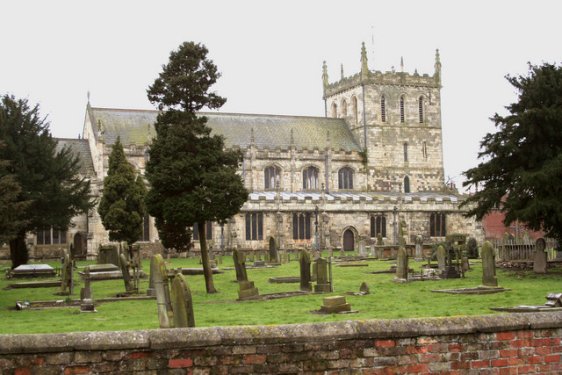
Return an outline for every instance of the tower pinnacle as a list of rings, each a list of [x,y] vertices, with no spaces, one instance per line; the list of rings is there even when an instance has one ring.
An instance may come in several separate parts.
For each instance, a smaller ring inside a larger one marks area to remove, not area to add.
[[[323,61],[322,72],[322,78],[324,90],[325,90],[329,83],[328,76],[326,61]]]
[[[434,69],[435,67],[434,77],[437,83],[440,84],[441,82],[441,65],[440,58],[439,49],[436,49],[435,58],[435,62]]]
[[[368,68],[368,62],[366,49],[365,44],[366,43],[362,42],[361,53],[361,78],[365,80],[368,76],[369,69]]]

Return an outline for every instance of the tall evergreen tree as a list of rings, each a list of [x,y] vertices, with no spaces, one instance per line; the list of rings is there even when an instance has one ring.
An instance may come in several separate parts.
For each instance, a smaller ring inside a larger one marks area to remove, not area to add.
[[[109,157],[109,163],[108,174],[104,180],[104,187],[102,197],[98,209],[103,225],[109,232],[109,239],[113,241],[125,241],[130,245],[141,238],[143,227],[143,222],[145,214],[145,206],[144,202],[146,195],[146,189],[142,177],[136,173],[135,169],[127,160],[119,137],[112,147],[112,151]]]
[[[475,215],[477,219],[481,219],[494,208],[499,207],[505,214],[504,224],[508,225],[517,220],[524,222],[530,229],[546,231],[547,235],[562,241],[562,161],[562,67],[546,63],[541,66],[529,66],[528,76],[506,77],[518,92],[518,101],[506,107],[510,114],[506,116],[495,115],[492,119],[495,123],[498,132],[488,134],[482,139],[479,158],[485,160],[476,167],[463,172],[467,178],[464,186],[478,186],[479,190],[462,204],[469,207],[468,215]]]
[[[66,147],[57,152],[56,142],[50,134],[48,122],[40,116],[38,105],[30,107],[27,100],[21,99],[16,100],[13,96],[5,95],[0,99],[0,139],[5,145],[0,151],[0,159],[11,160],[6,169],[7,173],[14,175],[21,188],[17,198],[17,202],[29,202],[22,219],[27,223],[21,226],[15,235],[10,237],[10,251],[13,268],[28,261],[28,252],[24,238],[27,232],[52,227],[56,230],[67,230],[71,218],[92,208],[94,203],[90,195],[90,183],[85,176],[79,176],[80,164],[79,157]]]
[[[215,293],[205,234],[206,220],[222,223],[239,211],[248,194],[237,171],[242,156],[240,152],[224,150],[224,139],[218,135],[212,135],[205,116],[197,116],[197,112],[205,107],[212,109],[220,108],[227,100],[209,91],[220,76],[215,65],[207,56],[208,51],[205,46],[185,41],[177,50],[171,52],[169,61],[153,84],[147,91],[149,100],[160,110],[155,126],[157,135],[150,147],[146,175],[151,187],[147,197],[147,206],[150,213],[155,219],[161,238],[165,238],[171,247],[184,248],[190,238],[188,228],[197,222],[207,293]]]

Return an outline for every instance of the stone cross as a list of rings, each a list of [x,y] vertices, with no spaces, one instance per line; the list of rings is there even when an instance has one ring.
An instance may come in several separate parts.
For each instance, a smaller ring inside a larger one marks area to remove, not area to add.
[[[195,327],[195,322],[193,310],[193,303],[190,289],[184,277],[181,273],[177,273],[174,277],[171,287],[171,302],[173,314],[173,326],[177,328],[182,327]]]
[[[310,260],[310,256],[306,250],[302,250],[300,256],[299,263],[300,261],[300,289],[304,291],[311,291],[311,273],[310,266],[311,262]]]
[[[482,247],[481,253],[482,261],[483,274],[482,283],[484,286],[497,287],[498,283],[496,276],[495,263],[495,257],[494,250],[492,245],[489,241],[485,241]]]
[[[406,251],[404,247],[400,246],[398,250],[397,258],[396,279],[403,280],[407,280],[408,278],[408,256]]]

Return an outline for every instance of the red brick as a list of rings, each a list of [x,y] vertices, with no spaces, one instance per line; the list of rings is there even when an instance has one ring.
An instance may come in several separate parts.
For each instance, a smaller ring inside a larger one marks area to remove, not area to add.
[[[552,353],[552,347],[546,346],[542,347],[539,347],[535,348],[535,353],[538,355],[547,355]]]
[[[30,375],[32,374],[31,369],[27,368],[16,368],[14,372],[14,375]]]
[[[508,365],[511,366],[516,366],[520,365],[524,363],[522,359],[518,358],[508,358]]]
[[[515,333],[513,332],[498,332],[500,333],[496,333],[496,339],[501,341],[512,340],[516,337]]]
[[[395,340],[376,340],[375,342],[375,346],[377,347],[381,347],[385,348],[394,347],[396,346],[396,344]]]
[[[462,349],[462,345],[459,343],[452,343],[448,345],[448,351],[451,352],[460,352]]]
[[[129,353],[126,357],[128,359],[136,359],[147,358],[151,357],[151,353],[149,352],[131,352],[133,353]]]
[[[174,359],[169,359],[168,363],[168,367],[171,368],[181,368],[192,367],[193,365],[193,360],[190,358],[178,358]]]
[[[517,357],[518,355],[518,350],[514,349],[510,349],[508,350],[499,350],[499,355],[501,358],[512,357]]]
[[[68,375],[85,374],[90,374],[91,372],[89,367],[79,366],[75,366],[73,367],[69,367],[65,368],[64,373],[64,375]]]
[[[421,363],[431,363],[439,361],[441,358],[442,357],[438,354],[422,354],[418,356],[420,364]]]
[[[488,360],[476,360],[470,362],[470,367],[473,368],[489,368],[490,366],[490,361]]]
[[[526,364],[527,363],[534,364],[544,363],[543,362],[544,357],[540,356],[533,356],[525,359]]]
[[[412,373],[427,373],[429,370],[429,368],[427,364],[417,364],[415,365],[410,365],[401,370],[401,372]]]
[[[428,351],[428,347],[426,346],[410,346],[406,347],[406,354],[420,354],[427,353]]]
[[[503,367],[508,366],[508,360],[506,359],[493,359],[491,362],[492,366],[495,367]]]
[[[244,360],[243,363],[247,365],[250,364],[263,364],[266,362],[266,358],[267,358],[265,354],[250,354],[252,355],[248,355],[244,356]]]
[[[517,337],[521,339],[526,338],[533,338],[534,334],[533,331],[521,331],[517,332]]]
[[[434,344],[430,344],[428,347],[429,352],[438,353],[443,353],[448,351],[448,344],[442,343],[436,343]]]
[[[515,375],[518,373],[517,368],[513,367],[509,367],[511,368],[503,368],[499,369],[499,375]]]
[[[511,345],[513,347],[518,347],[516,348],[522,347],[526,347],[531,346],[531,340],[529,339],[519,339],[511,341]]]
[[[559,362],[561,356],[557,354],[558,355],[549,355],[544,357],[545,362],[549,363],[550,362]]]

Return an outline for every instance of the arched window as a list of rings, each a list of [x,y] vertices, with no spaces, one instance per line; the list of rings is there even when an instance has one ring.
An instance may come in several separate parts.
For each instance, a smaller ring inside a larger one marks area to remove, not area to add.
[[[381,120],[382,122],[386,122],[386,99],[384,95],[382,95],[381,98],[380,102],[381,110]]]
[[[345,99],[343,99],[341,105],[341,113],[343,118],[347,117],[347,103]]]
[[[404,143],[403,146],[404,162],[408,162],[408,143]]]
[[[293,239],[298,240],[311,239],[311,213],[293,213]]]
[[[269,166],[264,169],[264,186],[266,190],[272,190],[277,188],[280,183],[280,178],[281,172],[279,167],[275,166]]]
[[[337,106],[336,102],[333,102],[331,107],[332,115],[333,118],[337,118],[338,116],[337,110]]]
[[[319,183],[318,179],[319,175],[319,169],[313,166],[311,166],[303,170],[303,189],[306,190],[318,190],[319,188]]]
[[[446,217],[445,213],[438,212],[430,214],[430,237],[446,237]]]
[[[371,237],[376,237],[380,234],[382,238],[386,237],[386,218],[387,217],[382,214],[376,214],[378,215],[371,216],[371,221],[370,225],[371,229],[370,231],[371,233]]]
[[[424,141],[422,144],[422,155],[424,159],[427,159],[427,143]]]
[[[356,96],[353,96],[352,99],[352,107],[353,115],[354,119],[353,120],[355,124],[358,124],[358,104]]]
[[[338,172],[338,188],[341,189],[353,189],[353,175],[354,173],[352,169],[348,167],[343,167],[345,168],[341,168]]]
[[[409,193],[411,192],[410,187],[410,180],[408,176],[405,176],[403,182],[404,189],[404,193]]]
[[[400,122],[403,123],[405,122],[405,98],[403,94],[401,97],[400,95],[400,101],[399,105],[400,113]]]
[[[424,100],[423,96],[420,96],[418,101],[419,119],[419,123],[424,123]]]

